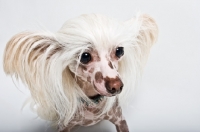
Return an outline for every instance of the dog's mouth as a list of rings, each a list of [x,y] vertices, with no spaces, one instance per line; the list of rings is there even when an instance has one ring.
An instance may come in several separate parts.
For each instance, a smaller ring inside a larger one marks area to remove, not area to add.
[[[102,101],[104,97],[103,95],[98,94],[96,95],[88,97],[93,101],[93,102],[97,104],[98,103]]]

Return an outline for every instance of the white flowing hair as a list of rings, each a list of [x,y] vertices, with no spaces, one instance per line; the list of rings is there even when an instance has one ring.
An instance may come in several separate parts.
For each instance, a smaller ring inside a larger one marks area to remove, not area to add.
[[[58,124],[62,128],[66,126],[77,112],[81,112],[84,107],[82,101],[79,99],[83,99],[90,102],[89,98],[86,96],[76,82],[74,78],[71,74],[70,66],[74,67],[78,67],[78,56],[85,50],[89,48],[112,48],[120,45],[124,47],[125,54],[123,58],[119,63],[119,72],[125,85],[122,92],[119,96],[119,101],[121,104],[125,102],[127,97],[129,97],[137,83],[137,81],[141,74],[149,53],[150,48],[157,38],[158,30],[155,21],[147,15],[141,15],[139,14],[134,18],[126,22],[119,22],[100,15],[91,14],[89,15],[83,15],[75,19],[67,21],[59,31],[55,33],[47,32],[23,32],[16,35],[9,41],[6,47],[4,55],[4,71],[8,74],[13,75],[17,78],[20,78],[22,81],[30,90],[31,95],[34,101],[35,107],[39,116],[45,119],[50,120]],[[106,104],[104,108],[102,108],[102,114],[109,110],[115,101],[116,97],[106,97]]]

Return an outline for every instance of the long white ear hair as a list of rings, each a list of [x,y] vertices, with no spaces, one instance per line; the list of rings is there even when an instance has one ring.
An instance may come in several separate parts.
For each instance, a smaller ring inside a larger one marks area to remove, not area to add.
[[[45,119],[49,120],[54,121],[59,124],[68,124],[69,120],[73,117],[79,106],[81,107],[80,98],[85,96],[74,80],[70,73],[68,66],[70,63],[76,59],[76,55],[83,47],[74,44],[75,48],[71,44],[70,46],[61,44],[57,41],[55,35],[49,32],[41,32],[37,33],[29,32],[24,32],[16,35],[8,42],[5,50],[4,57],[4,71],[8,74],[13,75],[18,78],[21,78],[22,82],[30,89],[31,95],[36,105],[36,109],[39,116]],[[62,128],[62,126],[59,127]]]
[[[123,79],[125,85],[124,86],[125,88],[123,89],[121,94],[119,95],[121,103],[124,104],[124,100],[125,102],[134,92],[134,87],[137,87],[138,81],[141,77],[144,67],[147,61],[150,50],[150,49],[155,42],[156,42],[158,34],[158,28],[156,23],[155,20],[148,15],[138,13],[135,18],[133,18],[129,20],[124,23],[126,33],[125,34],[124,32],[125,36],[121,43],[123,43],[125,52],[124,58],[122,60],[119,65],[119,71]]]

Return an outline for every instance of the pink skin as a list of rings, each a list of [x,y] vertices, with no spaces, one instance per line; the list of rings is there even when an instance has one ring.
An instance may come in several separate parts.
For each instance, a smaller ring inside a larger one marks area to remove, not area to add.
[[[92,60],[87,64],[80,64],[83,65],[79,67],[77,73],[78,71],[78,75],[81,75],[81,79],[89,81],[92,84],[94,88],[97,93],[98,94],[106,96],[113,96],[113,94],[109,93],[106,88],[105,85],[105,77],[114,79],[118,77],[120,79],[119,74],[117,70],[118,66],[118,61],[120,60],[115,57],[113,57],[115,52],[111,52],[112,53],[108,54],[110,52],[103,51],[104,50],[100,51],[93,50],[88,52],[91,54]],[[95,78],[96,72],[101,73],[101,77]],[[86,79],[89,78],[90,78],[90,80]],[[111,64],[113,66],[110,66]],[[110,65],[109,64],[110,62]],[[99,80],[96,80],[97,79]]]

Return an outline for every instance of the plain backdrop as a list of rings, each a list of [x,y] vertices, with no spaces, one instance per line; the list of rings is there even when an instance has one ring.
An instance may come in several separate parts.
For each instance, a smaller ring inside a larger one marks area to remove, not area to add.
[[[28,90],[19,82],[13,81],[10,77],[5,75],[3,71],[2,61],[4,49],[8,40],[15,34],[25,30],[35,30],[44,29],[54,32],[58,30],[66,20],[76,17],[82,14],[93,13],[100,13],[116,19],[122,21],[132,18],[138,11],[149,14],[156,20],[159,27],[159,38],[156,45],[152,49],[148,60],[140,87],[135,90],[135,95],[129,108],[124,110],[124,114],[127,120],[131,132],[200,132],[200,0],[121,0],[44,0],[35,0],[31,1],[25,0],[0,0],[0,62],[1,60],[0,71],[0,132],[55,132],[55,130],[49,126],[49,122],[44,121],[37,117],[30,109],[27,105],[22,111],[21,109],[24,102],[29,95]],[[76,128],[73,132],[115,132],[115,127],[106,120],[94,126],[85,128],[81,127]]]

